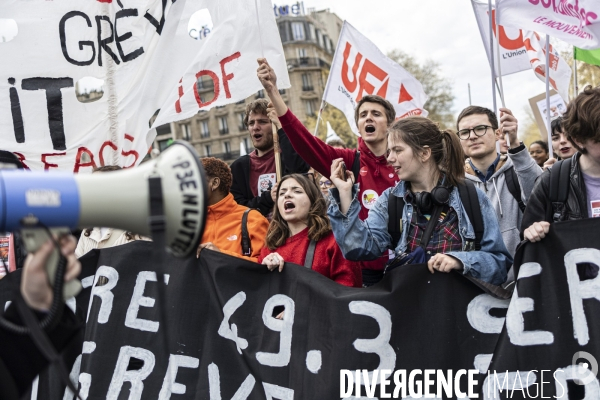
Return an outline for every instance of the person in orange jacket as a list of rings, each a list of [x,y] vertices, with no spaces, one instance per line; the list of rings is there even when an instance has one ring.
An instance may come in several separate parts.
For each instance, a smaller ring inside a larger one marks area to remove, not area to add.
[[[209,195],[205,229],[197,253],[198,258],[203,248],[217,251],[256,262],[263,247],[269,224],[268,220],[258,211],[238,204],[230,192],[232,181],[232,175],[230,167],[224,162],[212,157],[206,157],[201,160],[208,179],[208,189]],[[242,221],[244,214],[247,210],[251,210],[247,214],[247,229],[249,245],[244,253],[242,241]]]

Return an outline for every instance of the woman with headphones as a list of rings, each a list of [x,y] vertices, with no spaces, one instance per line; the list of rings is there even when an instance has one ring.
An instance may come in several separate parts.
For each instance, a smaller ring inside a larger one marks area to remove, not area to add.
[[[358,191],[352,180],[352,173],[345,170],[342,159],[334,160],[331,170],[331,181],[336,185],[331,191],[332,200],[328,212],[336,239],[346,258],[350,260],[373,260],[392,248],[400,264],[426,262],[431,273],[457,271],[496,285],[504,284],[508,268],[512,263],[512,259],[502,239],[495,213],[490,202],[483,192],[477,189],[477,196],[481,210],[484,231],[479,243],[474,247],[475,231],[459,195],[458,185],[464,185],[464,154],[457,135],[448,131],[441,131],[436,123],[422,117],[409,117],[396,121],[388,130],[388,161],[393,167],[400,181],[396,186],[383,192],[371,209],[365,222],[359,219],[360,199],[356,198]],[[399,239],[395,244],[388,229],[390,200],[403,201]]]

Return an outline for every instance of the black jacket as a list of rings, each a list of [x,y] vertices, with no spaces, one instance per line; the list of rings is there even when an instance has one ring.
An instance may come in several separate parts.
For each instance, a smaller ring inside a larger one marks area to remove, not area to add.
[[[557,212],[560,216],[558,221],[577,220],[588,218],[587,198],[587,194],[585,185],[579,164],[580,153],[575,153],[572,158],[568,196],[566,203],[552,203],[549,198],[550,186],[550,170],[545,171],[539,178],[527,203],[521,226],[521,233],[535,222],[546,221],[551,223],[555,222],[553,216]]]
[[[273,210],[274,203],[271,197],[270,191],[263,192],[261,195],[254,197],[249,180],[250,168],[250,155],[245,155],[234,161],[231,167],[233,178],[231,189],[234,198],[237,203],[257,210],[266,216]],[[279,129],[278,132],[281,151],[281,156],[282,176],[294,173],[304,173],[308,171],[310,167],[298,154],[293,148],[283,129]],[[255,187],[257,182],[254,182]]]
[[[5,400],[19,399],[27,390],[37,375],[49,364],[28,335],[18,335],[0,328],[0,399]],[[47,332],[50,340],[59,352],[69,345],[74,337],[80,330],[82,326],[70,309],[65,306],[61,320],[52,331]],[[16,308],[12,304],[4,314],[5,318],[16,323],[21,324]],[[40,319],[43,314],[39,314]]]
[[[579,162],[580,153],[577,153],[572,156],[571,168],[569,178],[569,189],[566,203],[551,202],[549,198],[550,186],[550,170],[546,170],[539,178],[529,198],[522,222],[521,229],[521,238],[523,238],[523,231],[529,227],[535,222],[545,221],[553,223],[555,213],[559,216],[558,221],[568,221],[585,219],[589,218],[587,204],[587,193]],[[577,264],[577,269],[579,274],[582,279],[592,279],[596,277],[598,273],[598,266],[587,263]]]

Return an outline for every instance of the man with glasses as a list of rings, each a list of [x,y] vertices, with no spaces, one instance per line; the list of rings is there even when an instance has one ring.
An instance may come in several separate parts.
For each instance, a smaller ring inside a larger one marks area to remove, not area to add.
[[[491,201],[496,212],[505,244],[513,256],[520,241],[519,230],[525,205],[532,191],[537,177],[543,172],[530,155],[523,143],[517,139],[518,122],[509,109],[500,108],[500,128],[496,115],[490,110],[484,107],[470,106],[462,111],[457,120],[458,134],[467,159],[465,168],[466,172],[466,178],[470,180],[483,191]],[[508,153],[505,155],[498,153],[496,143],[505,137],[509,144]],[[513,280],[515,276],[509,275],[509,280]]]
[[[309,166],[294,150],[281,126],[278,118],[274,111],[269,115],[267,108],[269,102],[265,99],[259,99],[246,105],[246,111],[244,123],[248,129],[254,148],[249,154],[239,157],[231,166],[233,178],[231,190],[235,200],[238,204],[260,211],[264,216],[268,216],[272,211],[274,204],[271,193],[276,183],[276,176],[275,159],[272,123],[275,123],[278,130],[279,143],[281,151],[281,159],[282,175],[293,173],[305,173],[309,170]]]

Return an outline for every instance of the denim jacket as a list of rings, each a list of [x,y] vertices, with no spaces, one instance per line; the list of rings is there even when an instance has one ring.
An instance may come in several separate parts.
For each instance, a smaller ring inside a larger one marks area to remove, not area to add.
[[[343,215],[339,208],[339,193],[336,187],[329,190],[332,198],[328,211],[335,237],[345,257],[350,260],[371,260],[381,256],[392,247],[391,237],[388,231],[388,196],[392,195],[405,198],[406,192],[404,182],[400,182],[394,187],[383,192],[369,212],[368,218],[364,221],[359,220],[360,203],[356,197],[358,190],[358,184],[353,187],[353,198],[347,214]],[[460,236],[463,243],[463,251],[456,251],[445,253],[461,261],[464,268],[463,273],[493,284],[499,285],[505,282],[508,268],[513,260],[503,241],[494,209],[486,195],[477,188],[477,193],[484,223],[484,232],[481,242],[481,251],[472,250],[475,237],[474,229],[462,204],[458,190],[454,187],[450,196],[449,205],[457,212]],[[396,255],[406,252],[408,234],[414,206],[406,200],[403,213],[401,239],[395,246],[394,251]]]

